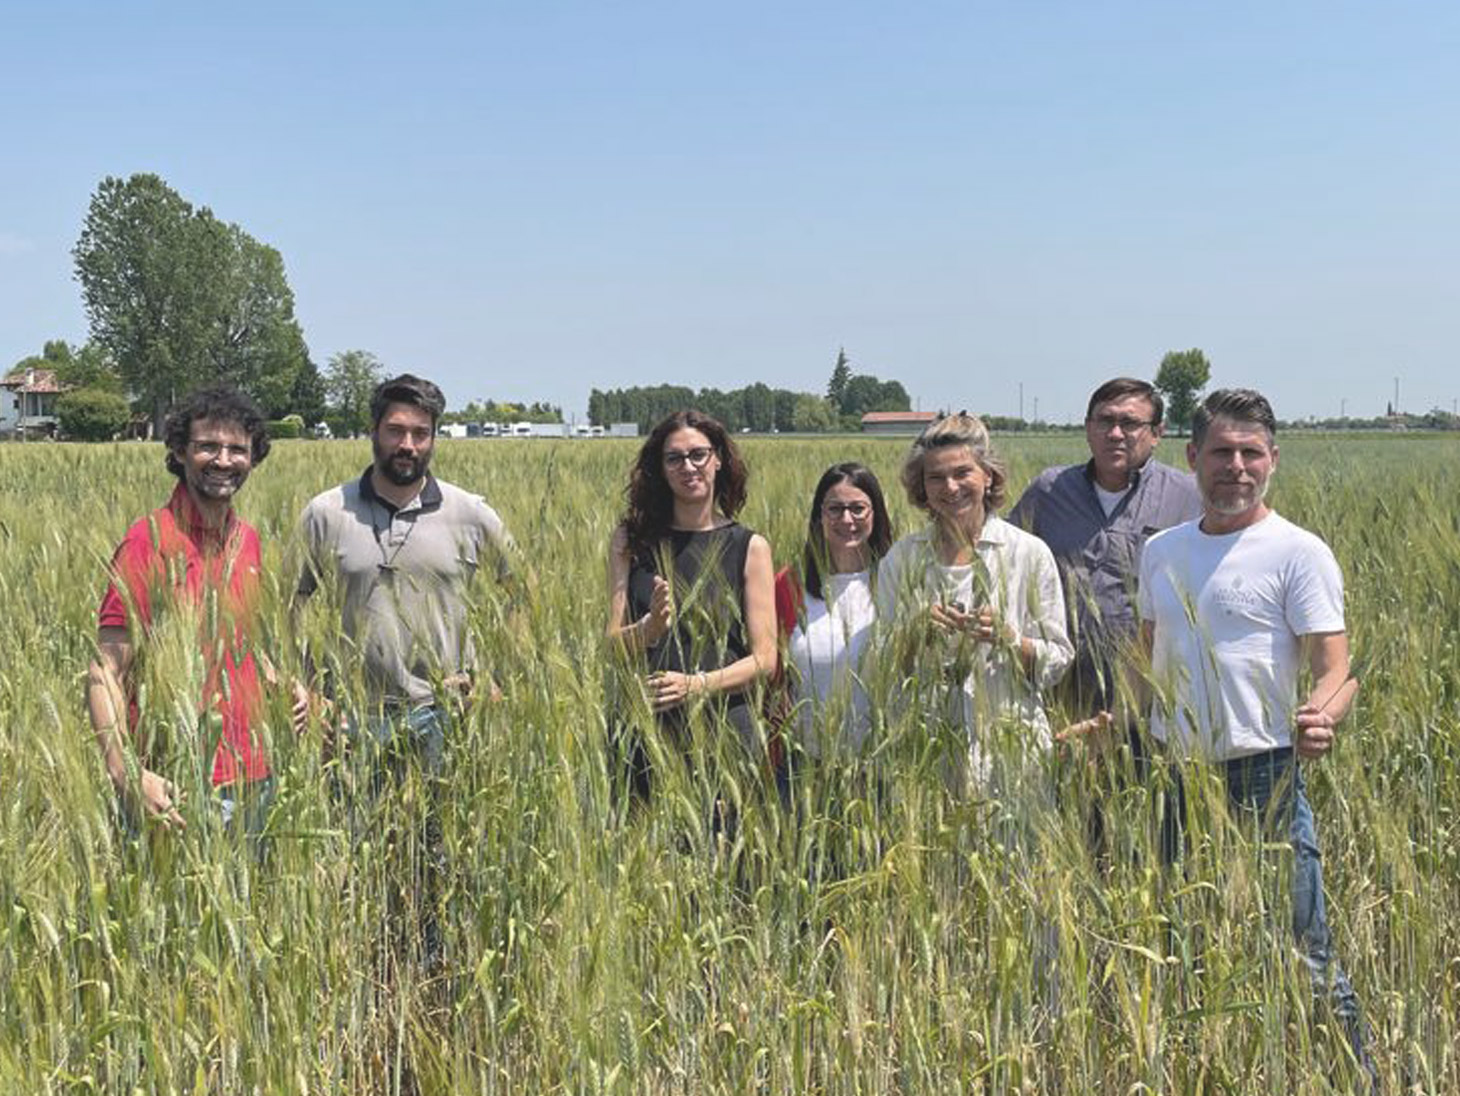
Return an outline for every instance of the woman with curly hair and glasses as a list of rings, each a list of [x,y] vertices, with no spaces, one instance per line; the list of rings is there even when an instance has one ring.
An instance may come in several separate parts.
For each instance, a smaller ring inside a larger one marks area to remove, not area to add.
[[[717,419],[688,409],[668,416],[655,427],[639,451],[627,491],[627,510],[613,537],[609,553],[610,637],[642,677],[649,704],[661,729],[686,748],[690,713],[697,712],[723,720],[749,750],[760,751],[757,686],[775,671],[777,659],[772,557],[767,540],[734,521],[746,498],[747,470],[729,434]],[[648,793],[649,768],[639,746],[626,758],[635,792]]]

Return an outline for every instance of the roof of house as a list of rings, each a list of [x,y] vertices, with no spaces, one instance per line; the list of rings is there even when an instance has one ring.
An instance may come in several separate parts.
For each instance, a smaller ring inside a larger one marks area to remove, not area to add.
[[[938,417],[936,412],[930,412],[908,411],[909,412],[866,412],[861,419],[862,424],[883,423],[929,423]]]
[[[0,386],[16,389],[21,392],[39,394],[58,393],[62,391],[54,370],[44,369],[15,370],[0,380]]]

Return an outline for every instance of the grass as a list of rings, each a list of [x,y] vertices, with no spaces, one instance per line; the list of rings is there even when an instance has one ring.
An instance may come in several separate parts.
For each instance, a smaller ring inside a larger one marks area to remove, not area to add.
[[[604,555],[634,446],[617,442],[442,442],[435,468],[499,508],[540,579],[514,633],[493,597],[484,595],[473,626],[506,695],[456,728],[452,765],[437,808],[445,851],[445,970],[400,959],[420,945],[409,932],[429,786],[412,774],[371,813],[349,762],[330,757],[317,730],[295,741],[280,697],[268,713],[280,791],[266,860],[207,822],[194,692],[201,669],[184,636],[164,645],[148,669],[149,705],[172,732],[169,774],[193,788],[186,836],[120,831],[81,702],[106,560],[127,525],[171,489],[158,446],[0,446],[0,811],[0,1091],[32,1093],[398,1093],[1349,1092],[1356,1080],[1339,1033],[1310,995],[1283,925],[1286,855],[1196,795],[1194,838],[1184,873],[1161,872],[1153,849],[1151,789],[1075,762],[1048,766],[1057,806],[950,798],[941,773],[950,742],[907,719],[885,723],[870,761],[830,760],[805,773],[791,811],[779,807],[759,771],[706,731],[689,766],[667,756],[649,809],[630,812],[612,794],[607,750]],[[1291,438],[1274,486],[1274,505],[1330,542],[1346,572],[1351,636],[1364,687],[1333,756],[1309,770],[1337,949],[1365,1004],[1389,1091],[1460,1092],[1460,831],[1460,444],[1416,439]],[[262,642],[287,674],[303,646],[339,651],[327,598],[292,627],[286,605],[296,572],[293,522],[311,493],[359,473],[370,457],[364,443],[281,443],[244,489],[239,507],[262,531],[267,576]],[[746,445],[754,476],[744,521],[769,535],[778,562],[794,560],[814,479],[833,460],[865,459],[894,496],[901,441],[755,439]],[[1013,487],[1046,464],[1080,458],[1078,437],[1009,440]],[[1087,853],[1083,802],[1104,795],[1115,858],[1103,872]],[[738,803],[738,825],[728,835],[707,824],[717,795]],[[894,515],[905,532],[917,521],[899,498]]]

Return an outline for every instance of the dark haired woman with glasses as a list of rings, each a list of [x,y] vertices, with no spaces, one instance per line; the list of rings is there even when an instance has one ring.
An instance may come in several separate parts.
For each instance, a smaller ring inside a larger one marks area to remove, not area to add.
[[[802,746],[811,756],[820,756],[824,747],[858,750],[866,736],[870,721],[867,698],[859,677],[859,666],[875,622],[874,582],[877,564],[892,544],[892,529],[880,484],[874,474],[860,463],[848,462],[829,467],[817,483],[811,504],[800,578],[788,567],[776,575],[776,610],[781,633],[786,640],[785,676],[792,716]]]
[[[630,477],[627,512],[613,535],[609,563],[610,620],[607,633],[647,672],[644,685],[660,726],[683,738],[690,712],[707,703],[733,727],[746,747],[759,750],[754,698],[756,684],[774,672],[777,660],[771,552],[767,540],[734,521],[745,500],[747,471],[726,429],[712,417],[692,410],[674,413],[656,426],[641,448]],[[640,750],[627,759],[635,791],[648,792],[648,768]]]

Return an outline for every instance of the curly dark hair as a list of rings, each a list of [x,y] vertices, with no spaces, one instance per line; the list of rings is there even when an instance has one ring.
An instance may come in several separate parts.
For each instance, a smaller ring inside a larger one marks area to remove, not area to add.
[[[857,462],[844,462],[828,468],[818,483],[813,496],[808,523],[808,534],[803,554],[803,584],[805,591],[817,598],[823,598],[821,568],[828,556],[822,519],[822,510],[827,493],[838,484],[847,483],[866,494],[872,506],[873,526],[867,543],[873,567],[889,550],[893,541],[893,529],[879,481],[869,469]]]
[[[229,385],[219,384],[194,390],[172,409],[165,420],[163,438],[165,445],[167,470],[180,480],[184,478],[185,470],[174,454],[185,450],[191,440],[192,424],[198,420],[233,424],[249,435],[251,446],[251,464],[256,467],[264,461],[270,450],[265,414],[248,395]]]
[[[626,493],[627,509],[621,523],[631,558],[641,558],[650,554],[671,528],[673,516],[673,494],[664,473],[662,456],[666,439],[676,431],[687,428],[699,431],[710,441],[721,463],[713,485],[716,506],[725,517],[733,519],[745,502],[748,471],[727,429],[712,416],[693,409],[674,412],[656,425],[642,446],[632,469]]]

